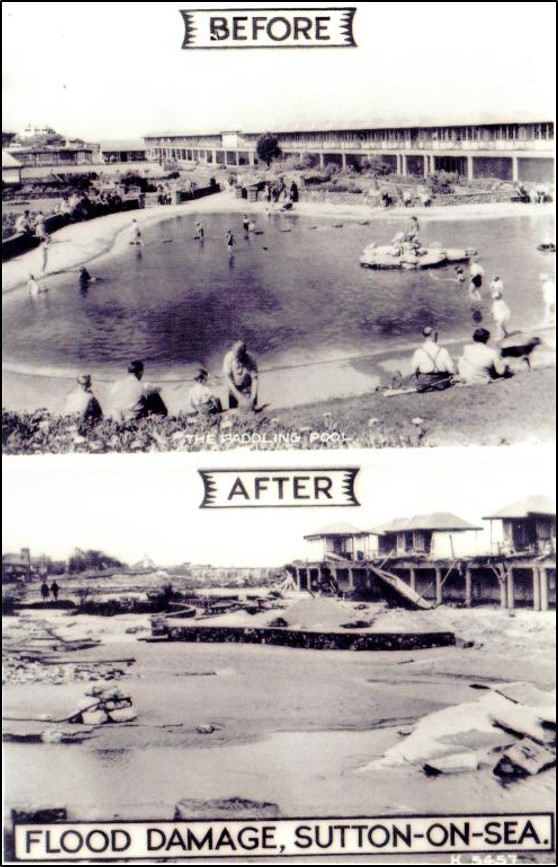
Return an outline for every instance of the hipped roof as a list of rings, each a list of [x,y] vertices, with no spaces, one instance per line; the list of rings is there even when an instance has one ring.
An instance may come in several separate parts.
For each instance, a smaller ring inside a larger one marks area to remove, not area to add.
[[[508,518],[515,518],[519,519],[528,517],[531,515],[543,515],[556,517],[556,502],[545,496],[539,495],[533,495],[515,502],[492,514],[484,517],[484,519],[489,520]]]
[[[483,528],[473,525],[452,513],[446,512],[438,512],[425,515],[418,515],[408,518],[399,518],[368,531],[368,532],[380,535],[388,533],[414,531],[431,531],[454,532],[480,530]]]

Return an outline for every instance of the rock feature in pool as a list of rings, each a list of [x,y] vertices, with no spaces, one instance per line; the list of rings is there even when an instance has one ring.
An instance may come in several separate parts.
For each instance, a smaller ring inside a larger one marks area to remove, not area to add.
[[[478,252],[471,248],[449,248],[433,247],[427,248],[407,242],[378,246],[373,242],[365,248],[360,258],[361,267],[384,269],[414,270],[441,266],[454,263],[466,262]]]

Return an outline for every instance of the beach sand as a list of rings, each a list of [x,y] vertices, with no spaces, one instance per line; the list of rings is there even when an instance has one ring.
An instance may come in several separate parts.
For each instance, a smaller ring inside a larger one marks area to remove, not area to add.
[[[171,819],[175,805],[181,798],[216,799],[240,797],[275,803],[284,817],[445,814],[450,803],[455,813],[492,812],[548,810],[553,799],[554,770],[504,788],[492,775],[490,761],[477,772],[426,779],[421,760],[378,766],[384,756],[401,750],[419,722],[425,755],[442,735],[436,714],[447,708],[485,704],[487,692],[471,689],[472,682],[496,687],[500,682],[525,681],[549,692],[554,681],[554,661],[549,652],[554,639],[555,613],[484,608],[464,610],[442,607],[430,612],[387,611],[377,627],[389,630],[423,628],[450,629],[472,645],[411,652],[374,652],[313,651],[231,644],[142,643],[129,633],[130,625],[148,626],[146,616],[122,615],[106,618],[44,610],[25,613],[7,622],[7,639],[23,640],[41,626],[75,639],[93,636],[102,640],[100,646],[74,654],[81,660],[107,660],[133,656],[137,660],[117,685],[132,695],[138,716],[137,725],[101,727],[84,744],[5,744],[5,809],[66,806],[72,819]],[[3,715],[27,717],[49,714],[54,718],[72,712],[88,684],[67,679],[55,683],[30,681],[6,686]],[[460,734],[446,740],[446,750],[454,751],[460,739],[480,744],[480,751],[510,739],[505,733],[465,732],[461,723]],[[213,734],[199,734],[196,727],[213,724]],[[546,863],[541,853],[533,860]]]

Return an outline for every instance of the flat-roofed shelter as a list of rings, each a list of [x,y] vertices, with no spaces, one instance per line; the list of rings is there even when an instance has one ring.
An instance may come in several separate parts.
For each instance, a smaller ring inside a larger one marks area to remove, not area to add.
[[[323,541],[323,560],[340,558],[351,560],[363,560],[366,552],[366,539],[370,534],[349,523],[342,522],[329,525],[303,537],[308,541]]]

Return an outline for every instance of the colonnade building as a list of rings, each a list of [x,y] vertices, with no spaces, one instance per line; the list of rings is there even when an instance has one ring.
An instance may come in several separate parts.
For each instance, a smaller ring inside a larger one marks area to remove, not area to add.
[[[380,159],[396,174],[426,177],[437,171],[451,171],[469,179],[492,178],[513,182],[552,182],[554,177],[554,123],[542,119],[537,122],[515,122],[436,126],[400,126],[332,129],[324,128],[297,130],[274,131],[284,157],[302,158],[310,154],[321,168],[331,162],[342,168],[361,168],[367,160]],[[262,132],[223,131],[146,134],[145,138],[148,160],[182,163],[200,162],[227,167],[254,166],[258,164],[256,145]]]

